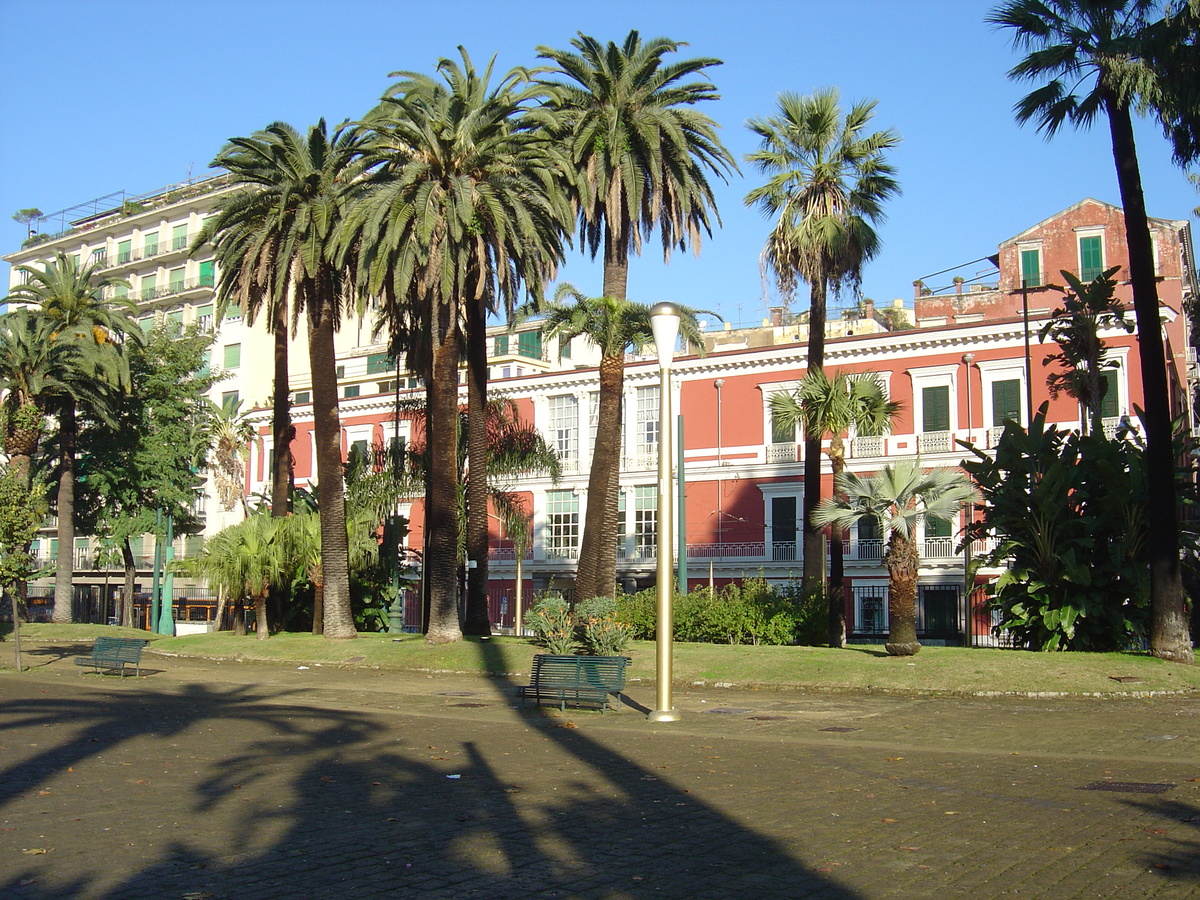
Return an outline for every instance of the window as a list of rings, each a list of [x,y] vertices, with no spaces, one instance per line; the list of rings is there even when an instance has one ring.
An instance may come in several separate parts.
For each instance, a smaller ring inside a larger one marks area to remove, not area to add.
[[[235,391],[223,392],[221,400],[221,404],[223,411],[227,414],[231,414],[235,412],[239,403],[239,392]]]
[[[550,438],[561,460],[574,460],[578,454],[578,441],[579,423],[578,404],[576,399],[572,394],[548,397]]]
[[[211,329],[213,322],[213,307],[210,303],[196,308],[196,323],[201,329],[206,330]]]
[[[922,432],[942,432],[950,430],[949,398],[950,389],[947,384],[922,388]]]
[[[186,223],[172,227],[172,250],[182,250],[187,248],[188,240]]]
[[[147,258],[158,254],[158,231],[144,236],[143,256]]]
[[[1089,282],[1097,278],[1103,271],[1104,266],[1103,255],[1103,235],[1089,235],[1079,237],[1080,276],[1082,281]]]
[[[169,271],[169,292],[174,293],[181,292],[184,288],[184,281],[185,267],[179,267]]]
[[[295,404],[300,405],[311,403],[311,391],[298,391],[294,393],[292,402]]]
[[[657,505],[658,501],[656,485],[639,485],[634,488],[634,526],[635,550],[640,557],[655,557],[657,550]]]
[[[168,313],[166,317],[166,323],[169,333],[174,336],[180,335],[182,331],[183,317],[182,309]]]
[[[1103,373],[1105,387],[1101,407],[1101,417],[1106,418],[1117,418],[1120,414],[1118,372],[1113,369],[1106,369]]]
[[[797,525],[797,498],[793,496],[777,496],[771,498],[771,526],[772,558],[776,560],[796,559]]]
[[[355,398],[360,396],[360,385],[354,384],[356,385],[345,385],[343,392],[343,398]]]
[[[154,316],[152,315],[140,317],[138,321],[141,328],[144,333],[148,333],[153,329],[155,322]]]
[[[355,440],[350,444],[349,455],[365,459],[368,453],[368,449],[369,445],[367,440]]]
[[[367,357],[367,374],[377,374],[390,372],[395,370],[396,364],[396,360],[385,353],[383,354],[373,354]]]
[[[924,521],[926,538],[948,538],[952,536],[952,529],[951,524],[948,520],[932,517],[927,517]]]
[[[508,354],[509,336],[506,334],[495,335],[494,342],[494,356],[500,356]]]
[[[1017,379],[1009,379],[992,382],[992,421],[995,427],[1001,427],[1008,419],[1020,424],[1021,418],[1021,381]]]
[[[209,260],[199,263],[199,272],[198,285],[204,287],[212,287],[214,284],[214,261]]]
[[[240,366],[240,343],[225,345],[223,355],[223,367],[227,369],[236,368]]]
[[[1022,281],[1025,286],[1032,287],[1042,286],[1043,282],[1041,267],[1041,252],[1040,247],[1020,250],[1021,274]]]
[[[540,331],[527,331],[518,333],[517,337],[518,349],[518,354],[524,357],[534,359],[542,359],[542,336]]]
[[[561,341],[559,347],[560,359],[570,359],[572,354],[571,351],[571,340]]]
[[[545,549],[547,558],[575,558],[579,536],[579,507],[578,498],[572,491],[566,490],[547,491],[546,498],[546,526]]]
[[[635,441],[639,453],[644,454],[656,453],[659,441],[659,386],[648,386],[636,388],[636,432]]]
[[[595,448],[598,425],[599,392],[589,392],[589,399],[588,440],[588,448]]]
[[[796,444],[796,425],[771,409],[771,444]]]
[[[125,240],[118,243],[117,254],[117,264],[123,264],[130,262],[132,258],[132,240]]]
[[[617,539],[617,548],[618,558],[621,559],[625,557],[626,549],[627,525],[626,524],[627,498],[625,489],[621,489],[618,493]]]
[[[202,353],[200,366],[197,371],[197,374],[202,375],[206,375],[210,372],[211,362],[211,351],[206,349]]]
[[[97,248],[92,251],[89,263],[103,268],[107,263],[107,255],[104,248]]]
[[[140,294],[141,300],[145,301],[154,299],[156,295],[156,274],[142,276],[140,280],[140,285],[141,289]]]
[[[119,283],[114,286],[113,296],[117,299],[123,300],[128,298],[130,291],[129,285],[126,283]]]

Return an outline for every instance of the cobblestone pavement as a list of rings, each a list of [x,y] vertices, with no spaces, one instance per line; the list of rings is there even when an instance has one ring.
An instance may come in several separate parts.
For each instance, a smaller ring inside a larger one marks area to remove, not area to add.
[[[682,722],[652,725],[637,708],[653,702],[652,686],[637,685],[621,713],[522,709],[506,680],[149,658],[150,675],[140,679],[80,674],[69,660],[79,649],[35,644],[32,673],[0,675],[0,898],[56,898],[522,898],[997,897],[1200,897],[1200,699],[1050,700],[908,698],[695,688],[676,693]],[[1123,790],[1084,790],[1097,781]]]

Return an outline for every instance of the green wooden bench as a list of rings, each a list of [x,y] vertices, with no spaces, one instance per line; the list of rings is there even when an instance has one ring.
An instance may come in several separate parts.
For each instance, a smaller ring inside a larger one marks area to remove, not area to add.
[[[520,688],[521,695],[539,704],[544,698],[560,702],[560,709],[565,710],[567,701],[599,703],[602,714],[609,705],[609,696],[615,696],[619,705],[625,681],[625,670],[630,661],[628,657],[538,654],[534,656],[530,685]]]
[[[117,671],[124,677],[126,665],[135,668],[135,676],[140,677],[140,657],[147,641],[141,639],[121,638],[101,636],[95,639],[91,655],[86,657],[76,657],[75,664],[82,667],[90,667],[96,672],[106,672]]]

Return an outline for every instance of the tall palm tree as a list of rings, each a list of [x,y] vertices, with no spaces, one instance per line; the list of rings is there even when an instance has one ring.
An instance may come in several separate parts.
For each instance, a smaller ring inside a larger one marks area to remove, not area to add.
[[[821,368],[808,372],[794,393],[779,393],[771,398],[772,416],[791,426],[802,425],[805,434],[830,435],[828,452],[835,481],[845,468],[845,453],[842,435],[853,428],[857,436],[875,436],[887,433],[901,408],[899,402],[887,399],[883,378],[877,373],[835,373],[831,379]],[[831,647],[844,647],[846,638],[843,547],[840,532],[834,534],[830,544],[829,619],[829,642]]]
[[[287,428],[286,338],[289,326],[294,332],[302,316],[307,320],[309,359],[312,379],[316,466],[320,495],[321,546],[325,581],[324,636],[334,639],[355,638],[356,631],[351,611],[334,336],[344,315],[354,307],[358,295],[351,268],[334,260],[334,237],[350,203],[360,175],[356,160],[361,145],[355,132],[341,126],[330,135],[323,119],[302,134],[286,123],[275,123],[249,137],[232,139],[214,161],[251,189],[227,202],[197,240],[212,242],[220,265],[219,296],[244,304],[248,314],[261,303],[276,337],[275,405],[273,427],[276,431],[272,513],[280,514],[277,491],[286,482]],[[280,359],[281,329],[285,355]]]
[[[1181,572],[1178,501],[1173,454],[1170,397],[1155,278],[1153,248],[1144,201],[1132,122],[1132,110],[1145,102],[1153,103],[1160,93],[1154,69],[1144,61],[1144,37],[1151,20],[1162,15],[1160,0],[1011,0],[996,7],[988,17],[989,23],[1011,30],[1014,44],[1029,54],[1010,70],[1009,78],[1041,84],[1018,102],[1014,111],[1019,124],[1034,121],[1049,139],[1064,125],[1088,128],[1099,115],[1107,117],[1123,210],[1143,388],[1149,481],[1150,562],[1152,618],[1150,652],[1160,658],[1190,662],[1193,658]]]
[[[639,351],[652,341],[650,306],[609,296],[589,298],[565,282],[557,287],[553,303],[544,309],[543,334],[558,338],[560,348],[577,336],[585,336],[600,349],[597,425],[589,479],[588,498],[574,594],[578,600],[615,596],[618,523],[619,476],[621,463],[621,429],[625,358],[627,350]],[[702,333],[697,319],[698,315],[713,313],[680,306],[680,335],[689,345],[703,347]],[[599,542],[588,543],[588,534],[604,536]]]
[[[877,254],[882,243],[874,227],[884,220],[883,203],[901,190],[885,154],[901,140],[892,129],[867,133],[876,103],[872,99],[855,102],[843,118],[837,88],[826,88],[807,96],[784,92],[778,97],[779,113],[747,123],[760,140],[760,149],[746,157],[769,181],[749,192],[744,200],[775,220],[764,250],[764,264],[773,272],[781,294],[789,302],[799,281],[807,282],[810,288],[807,358],[808,371],[823,369],[827,295],[846,286],[857,289],[863,265]],[[820,474],[821,432],[808,432],[804,442],[804,590],[815,593],[824,581],[823,538],[812,517],[821,498]]]
[[[126,283],[114,277],[98,277],[98,262],[80,263],[78,259],[59,251],[53,259],[39,266],[25,265],[16,268],[27,280],[11,291],[7,301],[37,305],[48,322],[50,342],[73,344],[80,352],[76,362],[93,384],[83,392],[58,393],[48,409],[58,418],[57,449],[58,482],[56,500],[58,520],[58,548],[52,621],[59,623],[72,622],[75,527],[74,486],[79,412],[107,419],[114,394],[129,387],[129,368],[122,341],[139,341],[142,333],[132,315],[137,307],[129,300],[105,297],[110,287]]]
[[[911,458],[884,467],[882,473],[866,478],[843,471],[835,481],[835,496],[822,501],[814,517],[817,523],[843,529],[866,517],[874,518],[888,538],[883,560],[889,574],[889,638],[886,648],[890,655],[904,656],[916,654],[921,648],[916,635],[916,583],[921,556],[916,540],[916,526],[929,518],[952,522],[963,506],[976,495],[969,480],[960,470],[943,468],[922,472],[919,459]]]
[[[542,93],[518,68],[492,83],[492,62],[479,72],[461,47],[461,61],[440,59],[437,78],[414,72],[392,73],[400,79],[362,123],[369,132],[366,162],[373,167],[369,190],[346,228],[344,245],[358,255],[359,270],[371,293],[381,297],[381,318],[397,346],[399,334],[412,334],[414,321],[428,336],[427,390],[430,462],[426,494],[426,581],[430,599],[425,638],[432,643],[461,639],[455,575],[458,541],[456,513],[458,438],[458,368],[462,353],[464,324],[470,316],[472,341],[480,341],[484,309],[513,309],[523,291],[536,298],[562,258],[571,212],[557,186],[565,178],[563,156],[530,112]],[[478,537],[480,515],[486,542],[486,500],[473,501],[473,547]],[[477,592],[486,584],[486,543],[474,558],[483,571]],[[477,404],[487,375],[475,368],[473,393]]]
[[[554,64],[549,76],[541,79],[550,94],[546,104],[553,130],[567,144],[573,177],[567,185],[582,235],[593,258],[603,249],[603,297],[616,301],[609,309],[614,312],[626,299],[630,253],[640,254],[643,243],[658,229],[666,261],[674,249],[699,248],[703,232],[711,235],[713,218],[720,224],[708,176],[726,177],[737,165],[719,138],[716,122],[694,108],[700,102],[720,99],[715,86],[704,79],[704,70],[722,63],[713,57],[675,60],[672,56],[687,44],[656,36],[645,41],[632,29],[620,45],[580,34],[571,41],[572,51],[539,46],[538,55]],[[601,431],[610,442],[593,455],[576,591],[579,598],[614,595],[620,423],[619,393],[621,373],[607,356],[601,367]]]

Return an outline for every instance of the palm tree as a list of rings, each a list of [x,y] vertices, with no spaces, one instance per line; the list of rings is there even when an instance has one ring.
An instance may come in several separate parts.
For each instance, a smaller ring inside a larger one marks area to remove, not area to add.
[[[888,400],[882,377],[876,373],[836,374],[830,379],[821,368],[808,372],[793,394],[781,393],[771,397],[772,416],[792,427],[802,425],[806,435],[831,436],[828,452],[835,481],[845,468],[843,434],[853,428],[857,436],[875,436],[887,433],[901,408],[898,402]],[[843,548],[840,530],[830,540],[829,639],[830,647],[844,647],[846,637]]]
[[[437,69],[440,79],[413,72],[392,73],[403,80],[393,85],[363,123],[370,130],[366,161],[374,167],[368,191],[345,232],[344,246],[358,255],[359,270],[371,293],[381,296],[381,320],[391,333],[390,346],[417,330],[428,333],[427,389],[430,463],[426,493],[427,641],[444,642],[461,639],[456,598],[457,518],[458,374],[465,320],[471,322],[469,340],[479,342],[484,309],[513,309],[523,290],[535,298],[561,258],[571,212],[557,186],[566,175],[561,152],[529,112],[541,93],[518,68],[492,84],[492,63],[479,73],[461,47],[461,62],[440,59]],[[486,585],[486,547],[474,547],[481,532],[486,543],[486,500],[473,502],[472,546],[483,572],[477,584]],[[472,378],[476,405],[486,383],[486,374],[476,366]],[[479,440],[473,442],[479,466]]]
[[[98,261],[84,264],[60,251],[40,267],[23,265],[16,268],[27,280],[9,293],[8,302],[37,305],[48,322],[50,342],[70,343],[79,349],[78,366],[93,383],[81,392],[57,393],[49,409],[58,419],[57,449],[58,483],[56,502],[58,521],[58,549],[52,622],[61,623],[72,622],[75,529],[74,525],[75,509],[74,497],[76,445],[79,411],[106,419],[112,396],[105,396],[106,391],[125,391],[129,386],[129,371],[122,340],[140,340],[142,332],[132,316],[137,307],[129,300],[105,298],[108,288],[126,283],[114,277],[97,277]]]
[[[1162,9],[1158,0],[1011,0],[995,8],[987,19],[991,24],[1012,30],[1014,45],[1029,54],[1008,72],[1011,79],[1041,83],[1015,105],[1016,120],[1022,124],[1033,120],[1049,139],[1065,124],[1086,128],[1102,113],[1107,119],[1125,220],[1131,284],[1142,376],[1149,480],[1150,559],[1152,620],[1150,654],[1166,659],[1188,662],[1193,660],[1180,562],[1180,541],[1169,388],[1155,279],[1153,247],[1146,213],[1132,123],[1132,109],[1160,97],[1155,71],[1144,59],[1144,37],[1152,16]]]
[[[655,36],[645,41],[632,29],[621,45],[599,41],[581,33],[571,41],[572,51],[539,46],[538,55],[554,64],[549,74],[560,77],[540,79],[550,93],[545,107],[552,118],[551,129],[567,144],[573,176],[567,186],[585,243],[593,258],[603,249],[603,297],[615,301],[602,316],[616,312],[626,300],[630,253],[641,254],[642,244],[658,228],[666,261],[673,249],[700,248],[702,232],[711,235],[713,218],[720,222],[708,177],[711,173],[724,179],[737,165],[719,139],[715,122],[694,108],[700,102],[720,99],[715,86],[703,79],[704,69],[722,64],[717,58],[671,59],[686,44]],[[593,456],[588,489],[589,501],[580,548],[580,568],[576,581],[577,597],[613,596],[615,583],[620,421],[619,393],[623,371],[607,353],[601,365],[600,434],[606,436]]]
[[[560,348],[577,336],[585,336],[600,349],[597,425],[589,478],[588,499],[575,586],[576,600],[615,596],[618,498],[622,440],[621,429],[625,355],[630,350],[639,351],[652,341],[649,306],[609,296],[588,298],[571,285],[563,283],[557,288],[553,303],[544,310],[543,333],[558,338]],[[703,348],[702,332],[697,320],[698,315],[713,313],[680,306],[680,334],[687,344]]]
[[[175,569],[205,579],[210,588],[216,589],[220,596],[233,599],[237,609],[235,616],[239,633],[244,633],[244,617],[240,614],[243,598],[249,597],[254,604],[257,639],[266,640],[270,635],[267,617],[267,598],[271,589],[285,584],[289,574],[287,548],[283,529],[284,519],[258,513],[219,532],[207,541],[201,554],[173,563]]]
[[[247,515],[245,485],[247,446],[255,437],[254,428],[246,419],[241,411],[242,402],[239,400],[230,407],[211,403],[210,414],[214,424],[214,433],[210,450],[214,485],[222,508],[228,512],[239,505]],[[272,515],[276,513],[272,502]]]
[[[886,648],[890,655],[904,656],[916,654],[921,649],[916,634],[916,582],[921,556],[916,541],[916,526],[929,518],[952,522],[962,507],[976,495],[971,483],[961,471],[945,468],[922,472],[919,459],[906,459],[885,467],[881,473],[867,478],[843,471],[835,480],[835,496],[822,501],[814,517],[817,523],[843,529],[868,516],[874,518],[888,538],[883,560],[889,574],[889,638]]]
[[[307,317],[309,358],[312,380],[317,479],[320,486],[321,546],[325,580],[324,636],[344,640],[356,637],[350,597],[334,336],[345,313],[353,307],[358,294],[350,268],[334,261],[334,236],[348,209],[359,171],[355,160],[361,148],[357,135],[343,126],[330,135],[323,119],[302,134],[286,123],[275,123],[249,137],[232,139],[213,162],[253,189],[226,202],[197,242],[212,241],[221,267],[218,296],[244,304],[247,314],[262,302],[276,337],[274,418],[276,468],[273,475],[272,513],[277,516],[287,510],[278,503],[281,480],[286,488],[288,435],[286,342],[288,326],[294,331],[302,315]]]
[[[853,104],[843,119],[836,88],[825,88],[805,97],[789,92],[779,95],[779,114],[747,123],[761,141],[760,149],[746,158],[770,180],[749,192],[744,200],[776,220],[764,249],[764,263],[773,272],[782,296],[790,301],[799,280],[810,284],[807,361],[809,371],[823,369],[827,295],[847,285],[857,290],[863,265],[877,254],[882,243],[874,227],[884,221],[883,203],[901,190],[884,155],[901,140],[892,129],[866,134],[876,103],[866,99]],[[804,444],[804,591],[819,591],[824,579],[823,537],[812,518],[820,500],[821,432],[807,432]]]

